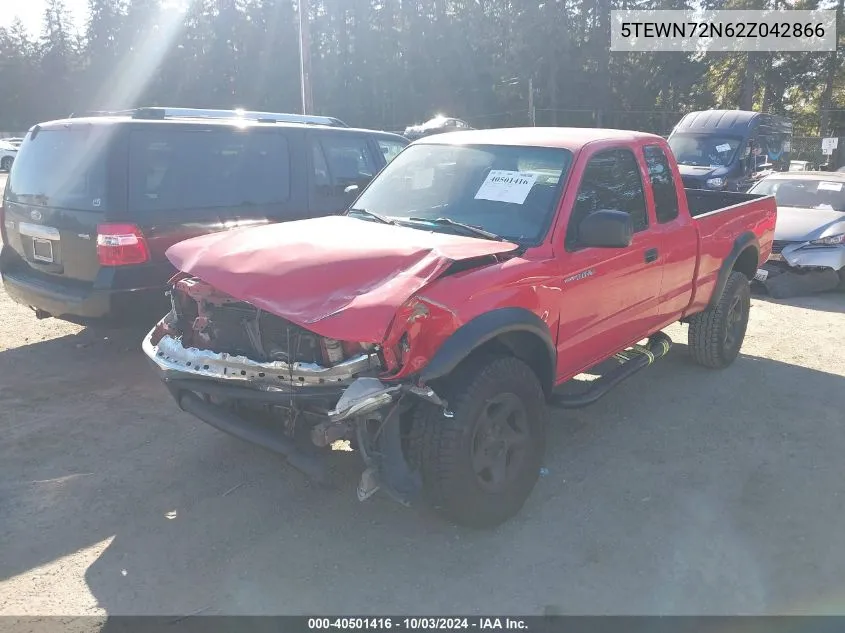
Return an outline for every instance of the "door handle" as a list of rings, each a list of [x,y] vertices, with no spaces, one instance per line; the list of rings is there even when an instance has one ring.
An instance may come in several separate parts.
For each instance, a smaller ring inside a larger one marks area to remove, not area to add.
[[[646,263],[650,263],[656,261],[658,257],[658,248],[653,248],[645,251],[644,258]]]

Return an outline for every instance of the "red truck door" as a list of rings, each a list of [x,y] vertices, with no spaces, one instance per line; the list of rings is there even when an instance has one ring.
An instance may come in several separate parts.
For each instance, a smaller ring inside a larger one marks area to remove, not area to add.
[[[652,230],[660,241],[662,274],[658,308],[661,324],[676,320],[688,306],[692,295],[698,246],[698,233],[685,204],[685,196],[679,195],[678,187],[682,187],[681,180],[668,149],[656,144],[643,146],[642,150],[649,177],[647,195],[651,198],[650,205],[654,210],[656,222]]]
[[[574,182],[578,182],[577,194],[567,194],[564,205],[571,208],[566,228],[565,251],[560,258],[563,274],[561,315],[558,340],[559,378],[572,377],[560,375],[577,367],[583,370],[650,333],[658,321],[658,304],[661,279],[661,235],[650,229],[654,222],[653,212],[645,196],[644,177],[646,172],[642,156],[626,146],[591,152],[579,162],[584,166],[579,180],[576,167]],[[584,247],[578,245],[577,226],[586,215],[602,208],[627,211],[632,217],[635,232],[632,245],[620,249]]]

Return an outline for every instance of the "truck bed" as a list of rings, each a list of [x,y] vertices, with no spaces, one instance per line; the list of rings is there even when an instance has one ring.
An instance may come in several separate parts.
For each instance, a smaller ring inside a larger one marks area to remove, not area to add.
[[[753,269],[765,262],[771,252],[777,211],[775,197],[755,194],[685,189],[689,211],[699,235],[698,268],[696,272],[694,296],[687,314],[693,314],[705,308],[716,287],[717,279],[723,262],[729,255],[737,238],[748,232],[754,233],[759,246],[759,260],[750,264]]]
[[[690,215],[696,217],[709,213],[723,210],[736,205],[767,197],[763,195],[744,193],[694,189],[685,189]]]

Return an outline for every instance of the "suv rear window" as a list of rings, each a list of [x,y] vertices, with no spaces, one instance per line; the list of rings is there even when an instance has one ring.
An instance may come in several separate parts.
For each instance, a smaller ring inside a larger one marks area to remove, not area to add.
[[[186,130],[172,131],[160,130],[133,131],[130,136],[129,183],[130,209],[142,211],[157,211],[274,204],[287,201],[290,194],[290,160],[287,139],[277,131],[229,130]]]
[[[106,158],[110,134],[108,128],[87,126],[78,128],[56,129],[42,129],[34,137],[29,134],[20,149],[10,176],[7,190],[8,200],[39,206],[88,211],[104,211],[106,206]]]

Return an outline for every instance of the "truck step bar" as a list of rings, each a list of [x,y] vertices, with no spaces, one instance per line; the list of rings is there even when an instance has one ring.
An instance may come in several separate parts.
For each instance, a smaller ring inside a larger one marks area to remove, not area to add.
[[[582,408],[594,403],[623,381],[667,354],[672,344],[671,338],[662,332],[658,332],[649,338],[645,346],[635,346],[616,354],[617,360],[621,361],[621,365],[593,381],[588,389],[576,394],[553,392],[549,402],[549,407],[563,409],[573,409]]]
[[[307,475],[318,484],[327,485],[328,480],[325,465],[323,461],[305,454],[298,449],[291,440],[279,433],[274,433],[270,430],[249,424],[236,415],[220,407],[206,402],[195,394],[190,392],[183,392],[178,401],[182,409],[219,430],[283,456],[295,468]]]

